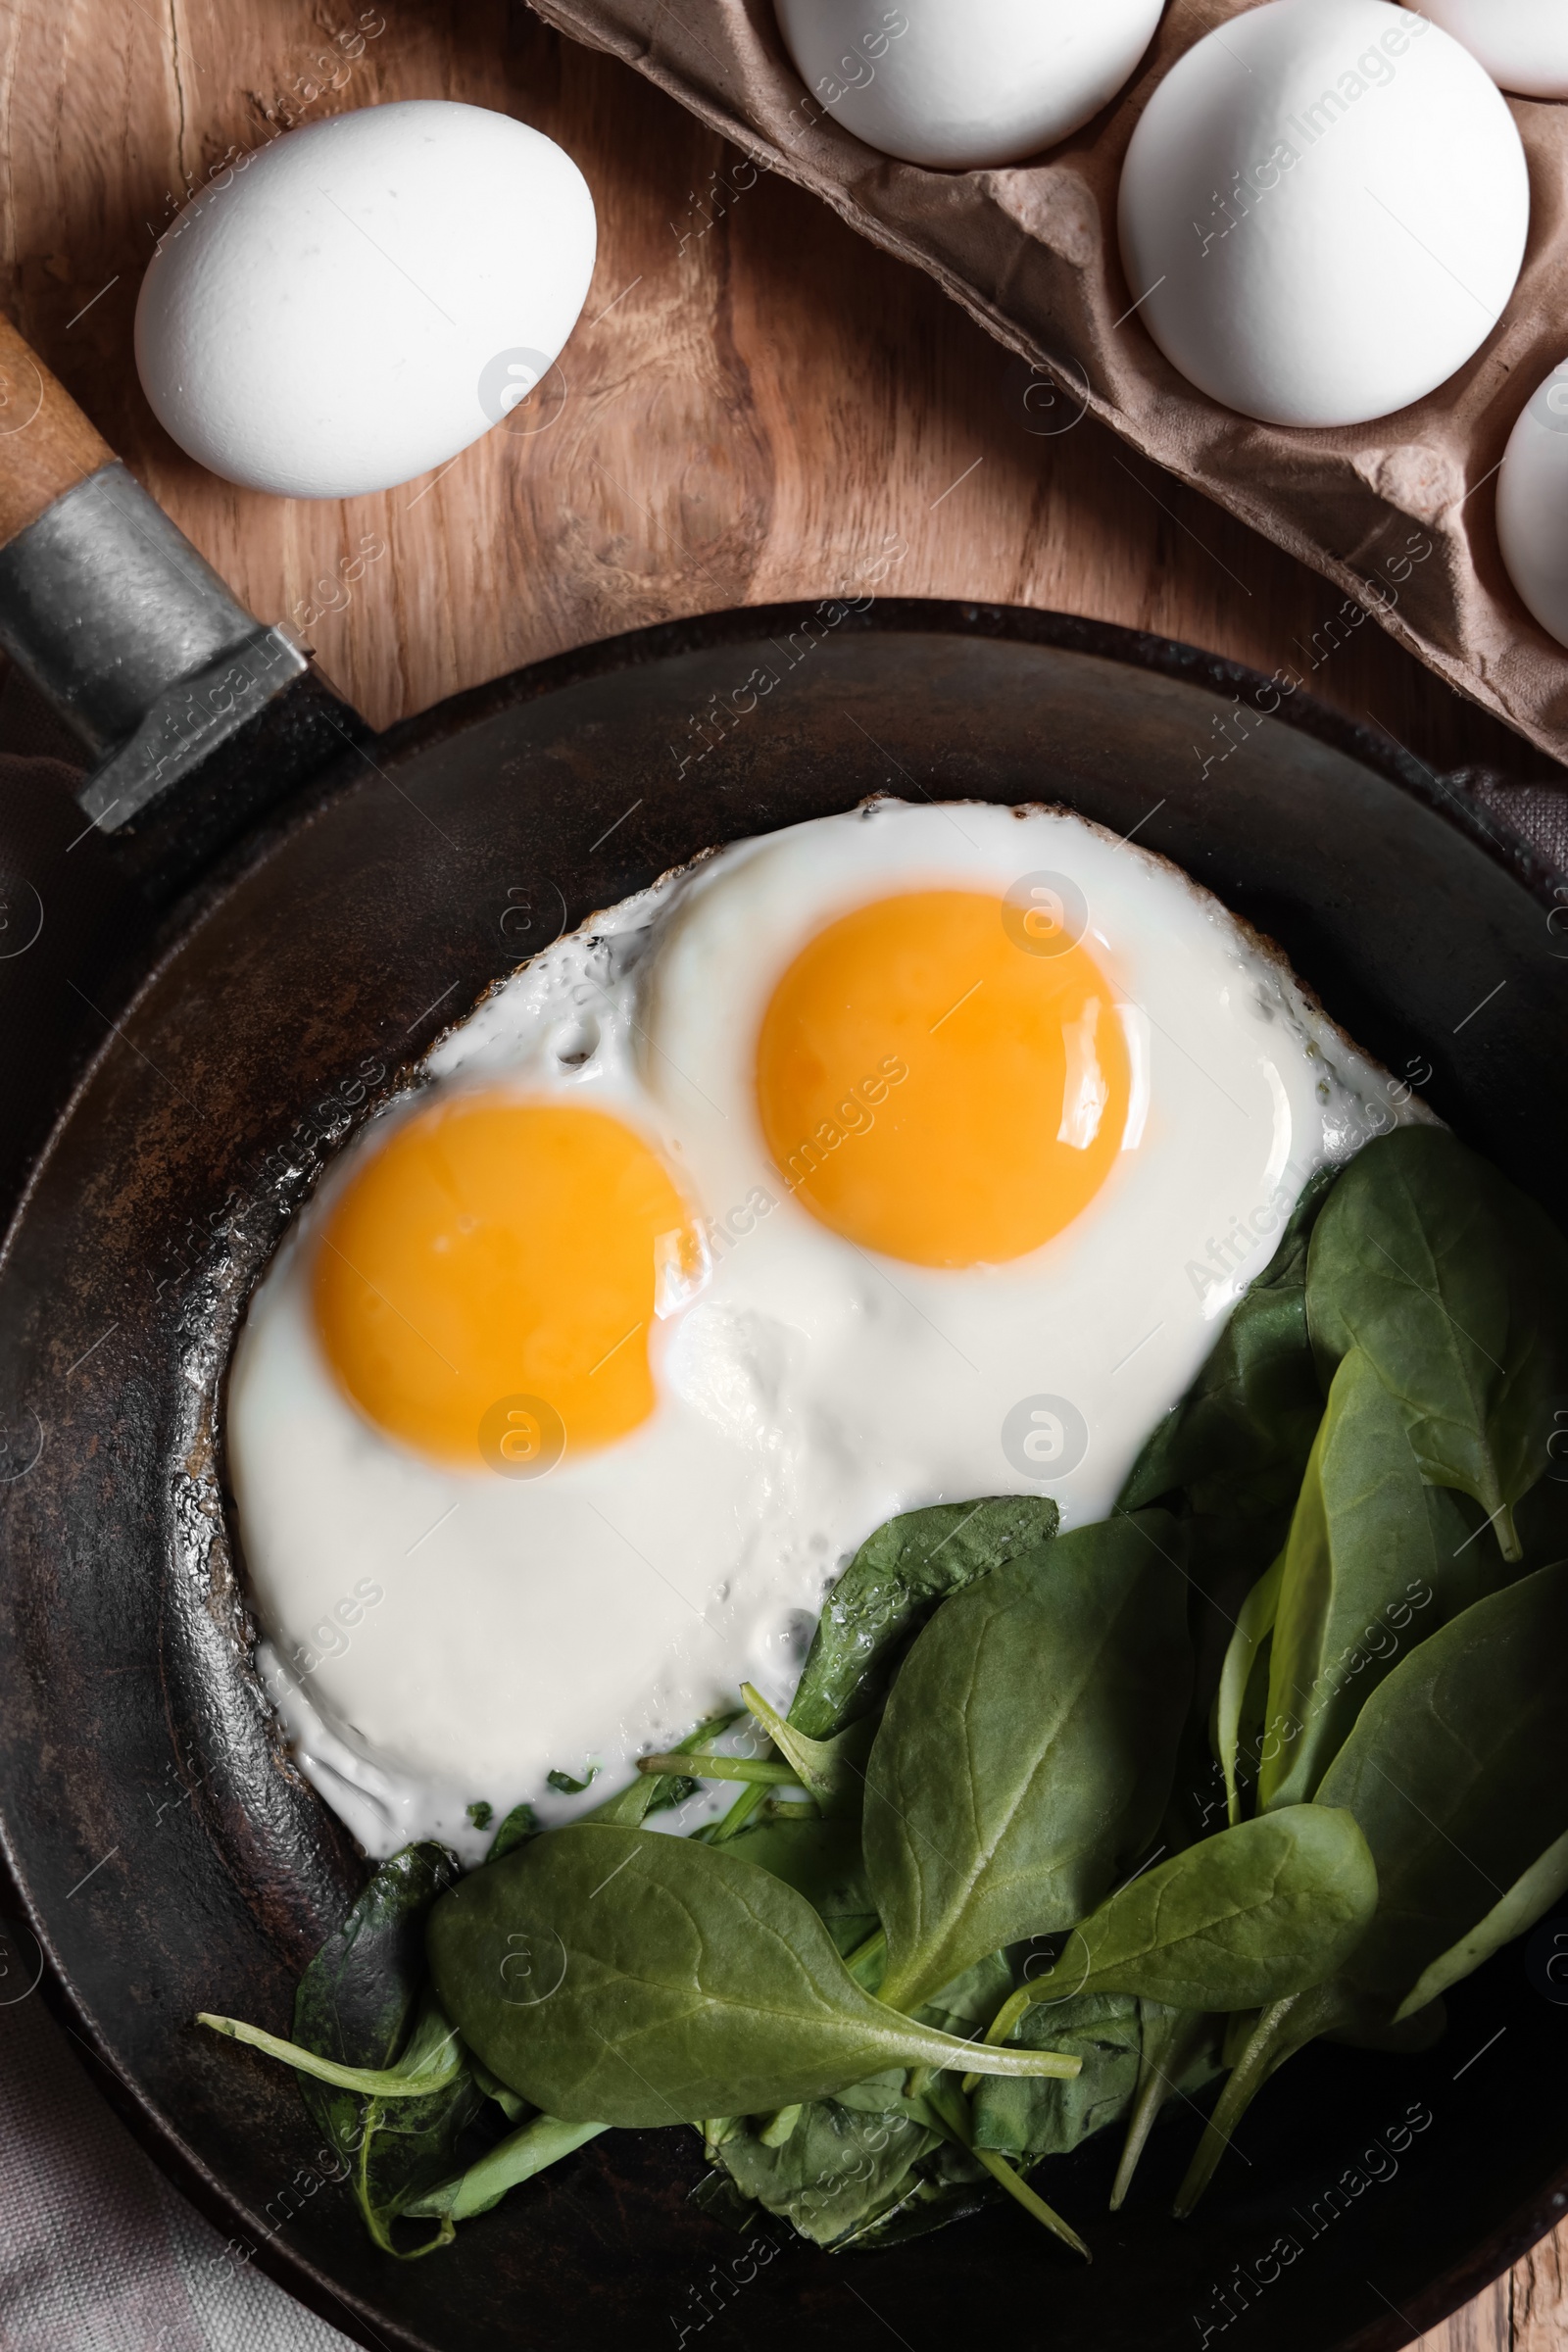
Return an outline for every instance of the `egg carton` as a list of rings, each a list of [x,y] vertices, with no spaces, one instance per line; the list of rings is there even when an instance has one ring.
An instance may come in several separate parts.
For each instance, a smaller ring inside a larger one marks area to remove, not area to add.
[[[1208,399],[1173,368],[1143,327],[1121,270],[1114,230],[1117,186],[1128,142],[1152,90],[1189,47],[1253,0],[1172,0],[1138,74],[1105,110],[1036,164],[938,172],[890,159],[857,139],[806,91],[777,31],[771,0],[707,0],[676,13],[664,0],[529,0],[546,23],[631,65],[752,158],[749,169],[778,172],[823,198],[860,234],[927,271],[995,337],[1045,372],[1039,391],[1064,422],[1087,411],[1170,473],[1192,484],[1345,591],[1338,641],[1371,617],[1443,678],[1558,759],[1568,759],[1568,657],[1529,614],[1506,576],[1496,539],[1494,479],[1512,426],[1531,393],[1568,353],[1568,106],[1509,97],[1530,166],[1533,217],[1525,264],[1502,318],[1471,360],[1427,398],[1373,423],[1320,430],[1258,423]]]

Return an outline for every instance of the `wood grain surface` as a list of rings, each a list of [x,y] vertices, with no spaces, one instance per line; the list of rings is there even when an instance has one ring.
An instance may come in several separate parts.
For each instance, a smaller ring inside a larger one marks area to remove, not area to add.
[[[1483,765],[1519,780],[1561,774],[1496,722],[1441,687],[1377,630],[1354,626],[1334,589],[1085,423],[1074,424],[923,277],[862,245],[821,206],[764,177],[614,62],[567,46],[506,0],[8,0],[0,9],[1,301],[107,439],[258,614],[295,625],[344,691],[379,725],[558,649],[683,612],[850,590],[1004,601],[1067,610],[1177,637],[1300,680],[1442,769]],[[585,171],[600,212],[600,262],[583,320],[547,383],[509,421],[441,472],[383,495],[324,503],[275,501],[222,484],[185,459],[154,422],[135,378],[130,334],[139,280],[160,230],[222,160],[328,113],[408,96],[453,98],[511,112],[563,141]],[[1568,2344],[1568,2230],[1426,2341],[1429,2352],[1561,2352]]]

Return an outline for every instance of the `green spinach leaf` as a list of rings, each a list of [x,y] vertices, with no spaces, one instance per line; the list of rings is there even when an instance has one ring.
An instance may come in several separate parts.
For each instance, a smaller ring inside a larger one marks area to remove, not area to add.
[[[444,1846],[429,1842],[410,1846],[378,1866],[341,1924],[304,1970],[295,1995],[293,2037],[305,2049],[348,2067],[389,2068],[410,2036],[423,1983],[423,1921],[433,1900],[462,1876],[457,1857]],[[306,2095],[322,2125],[330,2125],[325,2103]]]
[[[1340,1363],[1292,1525],[1270,1655],[1267,1733],[1258,1779],[1259,1803],[1271,1808],[1309,1800],[1368,1697],[1403,1654],[1512,1575],[1477,1509],[1452,1490],[1425,1485],[1406,1436],[1403,1414],[1362,1350],[1351,1349]]]
[[[964,2154],[980,2165],[1004,2191],[1039,2223],[1087,2261],[1092,2261],[1091,2251],[1071,2225],[1037,2193],[1006,2156],[976,2142],[969,2100],[949,2075],[943,2074],[932,2082],[927,2098],[948,2138]]]
[[[808,1901],[827,1927],[841,1954],[853,1953],[878,1926],[864,1872],[858,1822],[841,1820],[787,1820],[751,1825],[727,1844],[728,1851],[784,1881]]]
[[[430,1914],[426,1945],[436,1991],[467,2041],[495,2076],[554,2117],[638,2127],[764,2113],[820,2099],[886,2067],[981,2063],[988,2073],[1076,2073],[1076,2061],[1042,2052],[983,2052],[907,2019],[864,1991],[850,1974],[821,1919],[796,1890],[723,1847],[611,1825],[579,1824],[531,1840],[502,1862],[477,1871],[441,1897]],[[504,1971],[519,1936],[530,1944],[530,1989],[543,1986],[536,1956],[545,1947],[559,1956],[560,1981],[548,1995],[519,2004]]]
[[[1477,1602],[1413,1649],[1373,1692],[1320,1786],[1313,1806],[1353,1812],[1377,1865],[1379,1902],[1371,1924],[1337,1974],[1264,2009],[1227,2082],[1178,2196],[1178,2213],[1192,2210],[1253,2095],[1289,2057],[1321,2034],[1367,2043],[1404,2017],[1399,2034],[1421,2039],[1421,2017],[1408,1998],[1436,1961],[1455,1957],[1568,1823],[1568,1711],[1561,1703],[1558,1664],[1568,1643],[1567,1562],[1533,1573]]]
[[[1336,1180],[1336,1170],[1324,1169],[1310,1180],[1291,1212],[1273,1260],[1238,1300],[1195,1385],[1152,1433],[1124,1485],[1116,1508],[1130,1511],[1182,1494],[1197,1514],[1258,1520],[1277,1530],[1263,1556],[1279,1546],[1323,1407],[1308,1336],[1305,1300],[1307,1250],[1312,1230]]]
[[[1568,1835],[1560,1836],[1513,1884],[1479,1923],[1428,1966],[1396,2014],[1396,2026],[1424,2011],[1454,1984],[1470,1974],[1501,1946],[1527,1932],[1550,1911],[1568,1891]]]
[[[1363,1348],[1398,1404],[1424,1476],[1470,1494],[1494,1521],[1505,1559],[1522,1556],[1510,1509],[1544,1473],[1556,1399],[1568,1389],[1568,1246],[1540,1209],[1444,1129],[1423,1126],[1399,1129],[1369,1144],[1351,1163],[1318,1220],[1309,1251],[1306,1304],[1313,1343],[1326,1375],[1353,1346]]]
[[[539,1834],[539,1823],[531,1805],[525,1802],[514,1807],[504,1819],[496,1832],[486,1856],[487,1862],[496,1862],[528,1838]]]
[[[1178,1528],[1164,1512],[1141,1512],[1083,1529],[995,1570],[947,1601],[917,1640],[898,1678],[869,1758],[863,1831],[866,1869],[889,1944],[882,1997],[910,2009],[992,1949],[1073,1925],[1149,1841],[1166,1802],[1192,1678]]]
[[[1046,1497],[1001,1496],[966,1503],[935,1505],[893,1518],[870,1535],[829,1592],[788,1717],[790,1725],[812,1739],[826,1739],[877,1705],[906,1645],[945,1597],[1022,1552],[1036,1549],[1054,1535],[1058,1522],[1057,1503]]]
[[[1026,2005],[1096,1992],[1117,1992],[1205,2014],[1256,2009],[1324,1981],[1351,1957],[1378,1906],[1378,1879],[1366,1839],[1351,1813],[1322,1805],[1294,1806],[1231,1827],[1141,1873],[1075,1928],[1054,1967],[1026,1985],[998,2013],[990,2034],[1000,2041]]]
[[[913,2167],[897,2198],[837,2243],[835,2251],[868,2252],[906,2243],[972,2216],[999,2201],[1001,2192],[984,2169],[951,2142],[944,2142]]]
[[[1215,1744],[1225,1783],[1229,1823],[1234,1826],[1241,1821],[1241,1789],[1238,1774],[1238,1759],[1249,1699],[1261,1671],[1259,1661],[1272,1635],[1280,1603],[1285,1565],[1283,1552],[1252,1588],[1241,1606],[1224,1659],[1215,1710]]]
[[[457,2140],[483,2106],[483,2097],[438,2011],[424,1998],[423,1924],[431,1904],[460,1874],[456,1856],[439,1844],[423,1843],[405,1849],[378,1867],[345,1920],[305,1969],[295,1997],[294,2043],[328,2064],[386,2077],[374,2093],[300,2077],[305,2103],[349,2170],[357,2200],[373,2239],[388,2252],[403,2254],[392,2235],[392,2222],[420,2192],[453,2169]],[[430,2091],[411,2099],[402,2084],[437,2076]],[[453,2233],[449,2223],[416,2253],[446,2242]]]
[[[1385,1619],[1391,1604],[1409,1624],[1413,1604],[1424,1612],[1415,1639],[1443,1620],[1429,1615],[1440,1572],[1422,1474],[1406,1436],[1403,1415],[1366,1353],[1352,1347],[1336,1371],[1290,1529],[1272,1639],[1266,1724],[1276,1735],[1260,1764],[1257,1800],[1266,1809],[1309,1800],[1370,1691],[1391,1668],[1403,1646],[1398,1630]],[[1472,1545],[1463,1569],[1475,1561],[1481,1546]]]
[[[1373,1927],[1345,1966],[1344,1979],[1356,1991],[1397,2006],[1430,1965],[1475,1928],[1568,1825],[1568,1708],[1562,1703],[1560,1662],[1568,1652],[1568,1562],[1541,1570],[1481,1600],[1416,1647],[1372,1694],[1318,1789],[1317,1804],[1353,1812],[1376,1861],[1381,1895]]]
[[[787,2220],[809,2241],[831,2248],[860,2230],[902,2196],[915,2163],[938,2145],[938,2132],[914,2118],[897,2113],[858,2113],[836,2104],[812,2103],[804,2108],[793,2132],[781,2145],[768,2145],[755,2129],[744,2127],[723,2140],[717,2158],[741,2192]]]
[[[1138,2000],[1124,1993],[1090,1993],[1029,2009],[1020,2022],[1017,2034],[1024,2046],[1050,2046],[1081,2057],[1082,2073],[1070,2082],[985,2081],[973,2101],[974,2143],[1026,2163],[1051,2155],[1064,2155],[1126,2112],[1137,2086],[1143,2040]]]

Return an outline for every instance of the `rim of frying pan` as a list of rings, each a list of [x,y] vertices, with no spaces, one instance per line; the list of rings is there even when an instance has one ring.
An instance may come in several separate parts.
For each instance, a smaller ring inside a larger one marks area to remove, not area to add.
[[[596,640],[458,693],[372,740],[370,751],[349,750],[214,863],[167,913],[120,993],[126,1011],[241,877],[285,850],[291,838],[361,779],[363,765],[428,751],[497,713],[612,674],[661,666],[674,657],[796,629],[810,615],[842,608],[835,635],[932,634],[1014,642],[1078,653],[1185,683],[1317,739],[1442,817],[1548,910],[1563,905],[1563,872],[1453,777],[1440,774],[1383,734],[1250,666],[1164,636],[1054,611],[956,600],[876,599],[863,611],[829,597],[693,615]],[[247,2208],[182,2140],[177,2122],[115,2068],[68,1980],[54,1965],[30,1889],[21,1873],[0,1789],[0,1886],[39,1938],[44,1963],[38,1990],[89,2062],[86,2071],[145,2151],[206,2219],[225,2234],[237,2224],[250,2233]],[[1487,2238],[1430,2283],[1413,2316],[1374,2320],[1324,2352],[1391,2352],[1471,2300],[1559,2222],[1568,2206],[1566,2165]],[[276,2283],[361,2345],[385,2347],[388,2339],[340,2295],[324,2273],[271,2235],[252,2257]],[[116,1036],[112,1029],[78,1072],[20,1188],[0,1245],[0,1266],[7,1260],[36,1182]],[[393,2323],[394,2331],[409,2348],[423,2344]]]
[[[1443,774],[1384,733],[1313,698],[1303,681],[1283,690],[1274,675],[1170,637],[1056,611],[965,600],[878,598],[861,612],[842,597],[827,597],[702,612],[596,639],[454,694],[371,739],[368,749],[350,747],[291,797],[262,817],[188,887],[163,919],[119,995],[127,1009],[195,925],[243,874],[269,858],[300,826],[357,781],[369,757],[398,759],[426,750],[496,713],[598,678],[659,664],[685,654],[799,628],[809,615],[839,610],[834,636],[932,633],[1029,644],[1082,654],[1188,684],[1321,742],[1394,785],[1461,832],[1549,911],[1565,902],[1554,894],[1568,874],[1471,791],[1466,769]],[[74,1082],[18,1195],[21,1205],[107,1039]],[[14,1216],[0,1236],[3,1261]],[[1446,680],[1434,679],[1439,692],[1455,693]]]

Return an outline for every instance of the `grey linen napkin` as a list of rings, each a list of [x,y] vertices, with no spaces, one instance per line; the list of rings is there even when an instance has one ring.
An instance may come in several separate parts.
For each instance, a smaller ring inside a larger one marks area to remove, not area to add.
[[[350,2352],[348,2341],[252,2267],[236,2263],[221,2237],[168,2184],[88,2080],[63,2029],[34,1990],[0,2007],[0,2344],[6,2352]],[[7,1939],[10,1974],[0,1980],[0,1993],[30,1976],[22,1935]]]

